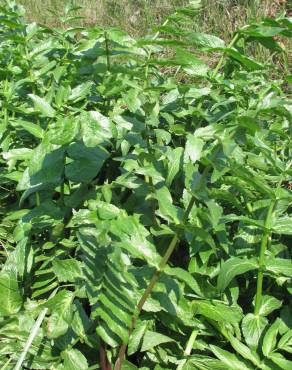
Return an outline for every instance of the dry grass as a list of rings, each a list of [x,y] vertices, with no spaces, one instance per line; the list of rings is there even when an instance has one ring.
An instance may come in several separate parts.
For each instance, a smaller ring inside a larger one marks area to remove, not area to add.
[[[74,5],[83,6],[76,14],[83,18],[76,22],[76,25],[89,26],[99,26],[104,27],[111,26],[115,26],[122,29],[135,36],[140,35],[144,35],[152,31],[153,27],[162,23],[166,16],[174,12],[175,8],[188,4],[188,0],[70,0]],[[258,19],[264,17],[273,17],[282,12],[291,13],[292,3],[288,0],[202,0],[203,6],[203,10],[198,17],[194,20],[193,29],[217,35],[226,40],[230,40],[235,29],[245,24],[252,19]],[[18,0],[25,7],[28,20],[51,26],[61,26],[60,17],[63,13],[66,0]],[[251,51],[258,61],[265,61],[271,56],[269,52],[258,45]],[[274,61],[280,64],[284,64],[282,59]],[[287,44],[288,50],[291,46],[291,42]]]
[[[175,8],[187,4],[188,0],[72,0],[73,4],[84,7],[78,13],[83,17],[81,24],[87,26],[99,25],[100,26],[116,26],[121,28],[132,34],[139,35],[147,33],[155,24],[160,24],[167,15],[174,11]],[[272,16],[285,9],[289,8],[289,2],[285,0],[203,0],[204,10],[201,16],[194,21],[194,27],[211,33],[219,34],[227,39],[237,27],[245,23],[248,19],[268,16]],[[25,7],[27,11],[27,18],[51,26],[60,25],[58,18],[63,12],[65,1],[61,0],[19,0]]]

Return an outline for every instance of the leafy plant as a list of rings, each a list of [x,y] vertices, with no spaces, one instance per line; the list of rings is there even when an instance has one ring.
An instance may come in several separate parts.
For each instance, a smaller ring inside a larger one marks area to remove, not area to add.
[[[0,38],[1,160],[1,194],[0,361],[4,369],[193,369],[290,369],[292,334],[290,293],[292,267],[290,246],[292,230],[291,201],[291,105],[287,95],[289,76],[284,80],[270,79],[271,65],[256,62],[246,52],[250,43],[259,43],[276,53],[284,52],[277,40],[291,36],[290,18],[268,19],[238,29],[229,46],[216,36],[188,31],[186,26],[200,10],[200,1],[194,1],[168,18],[153,37],[134,39],[118,29],[78,28],[51,29],[35,24],[24,24],[22,8],[11,1],[2,1]],[[74,7],[66,6],[64,24],[71,23]],[[220,55],[213,70],[206,62],[206,56]]]

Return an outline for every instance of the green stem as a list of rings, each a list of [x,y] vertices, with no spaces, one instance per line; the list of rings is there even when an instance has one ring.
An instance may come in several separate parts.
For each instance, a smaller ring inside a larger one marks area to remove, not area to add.
[[[63,178],[60,188],[60,201],[63,206],[64,204],[64,199],[65,187],[65,183]]]
[[[40,206],[40,196],[39,192],[36,192],[36,206],[40,207],[38,206]]]
[[[224,51],[214,71],[212,75],[212,78],[215,78],[217,75],[219,71],[223,64],[225,56],[225,52]],[[239,34],[237,32],[235,35],[228,46],[226,47],[228,48],[232,48],[239,38]]]
[[[40,313],[36,321],[31,330],[31,332],[26,342],[23,350],[20,356],[14,369],[15,370],[21,370],[22,368],[23,363],[28,352],[32,344],[38,333],[40,327],[48,311],[48,308],[44,308]],[[58,288],[53,291],[49,298],[52,298],[57,292]]]
[[[257,280],[257,287],[256,292],[255,305],[254,314],[258,316],[261,305],[262,299],[263,276],[264,268],[265,253],[267,249],[271,235],[270,228],[271,221],[274,209],[276,204],[276,200],[275,200],[273,201],[272,201],[268,210],[267,216],[265,222],[265,227],[266,229],[263,236],[260,248],[259,261],[258,275]]]
[[[147,58],[147,62],[145,70],[145,77],[144,88],[147,88],[148,86],[148,81],[149,69],[149,65],[148,63],[151,58],[152,54],[152,52],[151,50],[148,54]],[[160,31],[159,31],[152,37],[152,41],[154,41],[159,37],[160,33]],[[162,27],[166,26],[169,23],[169,19],[168,19],[163,23]]]
[[[265,258],[265,253],[267,249],[272,235],[271,228],[271,224],[274,211],[277,203],[277,199],[272,200],[268,210],[265,222],[265,230],[260,247],[259,262],[256,293],[255,302],[254,315],[258,315],[261,307],[262,299],[263,278]],[[280,188],[283,181],[286,173],[292,165],[292,161],[287,164],[286,168],[279,181],[277,185],[277,190]]]
[[[164,270],[169,260],[179,241],[178,235],[176,233],[172,239],[157,269],[154,273],[152,277],[137,306],[136,313],[133,315],[131,325],[129,329],[129,337],[130,337],[135,327],[137,319],[145,303],[150,295],[158,280],[161,274]],[[119,353],[117,360],[115,364],[114,370],[121,370],[122,365],[125,355],[127,348],[127,343],[123,343],[120,348]],[[191,198],[186,210],[182,219],[182,223],[186,222],[189,216],[196,199],[194,195]],[[201,188],[212,166],[210,165],[205,168],[205,169],[195,190],[197,190]],[[214,153],[215,157],[218,154],[218,148]]]
[[[169,260],[179,241],[178,235],[176,233],[172,239],[168,247],[166,252],[161,261],[157,269],[154,273],[150,281],[137,306],[136,313],[132,316],[132,320],[131,325],[129,329],[129,339],[135,327],[137,319],[146,301],[150,295],[159,278],[161,273],[165,268]],[[194,193],[201,189],[212,167],[212,162],[217,155],[220,150],[220,143],[214,151],[210,160],[210,165],[206,166],[197,185],[193,191]],[[127,343],[123,343],[120,348],[118,356],[113,370],[121,370],[122,365],[125,355],[127,348]],[[192,195],[188,205],[181,222],[182,224],[187,221],[196,199],[196,195]],[[231,135],[232,138],[234,136],[235,132],[234,131]]]
[[[109,72],[111,68],[110,59],[110,55],[109,44],[107,36],[107,33],[106,32],[104,33],[105,41],[106,56],[107,60],[107,69]]]
[[[1,370],[3,370],[7,369],[7,368],[12,360],[12,357],[10,357],[7,361],[1,368]]]
[[[195,341],[198,334],[198,332],[197,330],[193,330],[189,339],[187,343],[186,348],[184,352],[184,356],[188,356],[190,355]],[[183,359],[181,363],[178,365],[177,370],[182,370],[187,361],[186,359]]]

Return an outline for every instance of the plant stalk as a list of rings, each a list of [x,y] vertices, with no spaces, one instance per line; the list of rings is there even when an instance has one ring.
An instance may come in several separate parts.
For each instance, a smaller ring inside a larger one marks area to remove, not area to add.
[[[272,232],[270,232],[272,219],[277,202],[277,199],[272,200],[268,210],[265,222],[265,227],[266,229],[263,236],[260,248],[259,261],[259,267],[258,271],[257,284],[255,302],[254,315],[258,315],[260,310],[262,301],[263,279],[264,268],[265,258],[265,253],[268,247],[271,237]],[[289,169],[292,165],[292,161],[288,163],[288,164],[278,183],[277,188],[278,189],[280,188],[284,178],[284,175]]]
[[[195,341],[198,334],[198,330],[195,329],[191,334],[191,335],[187,343],[186,348],[184,352],[184,356],[188,356],[190,355]],[[183,359],[181,363],[178,365],[177,370],[182,370],[187,361],[186,359]]]
[[[137,319],[144,305],[151,293],[159,278],[161,273],[165,268],[169,260],[179,241],[178,235],[176,233],[172,239],[168,247],[166,252],[161,261],[157,269],[154,273],[146,289],[137,305],[136,313],[132,316],[132,320],[131,325],[129,329],[129,339],[135,327]],[[118,356],[113,370],[121,370],[122,364],[125,357],[126,352],[127,348],[127,343],[123,343],[120,348]],[[195,192],[201,188],[207,177],[211,168],[212,168],[212,164],[208,164],[210,165],[206,166],[196,187],[193,191]],[[191,198],[186,210],[182,219],[182,224],[187,220],[189,216],[196,199],[195,194]],[[212,156],[211,163],[212,159],[216,157],[220,149],[220,144],[215,150]],[[233,137],[234,133],[230,136]]]
[[[20,356],[14,369],[15,370],[21,370],[22,368],[23,363],[28,352],[34,340],[37,335],[41,325],[48,311],[48,308],[44,308],[40,313],[36,321],[26,342],[23,350]],[[53,291],[49,298],[52,298],[57,292],[58,288]]]
[[[144,88],[147,88],[148,86],[148,81],[149,69],[149,65],[148,63],[151,58],[152,54],[152,52],[151,50],[148,54],[147,58],[147,62],[145,70],[145,77]],[[152,37],[152,41],[154,41],[159,37],[160,33],[160,31],[159,31]],[[163,23],[162,27],[166,26],[169,22],[169,19],[168,19]]]
[[[212,75],[212,78],[215,78],[217,75],[219,71],[223,64],[225,57],[225,53],[224,51],[214,71]],[[235,35],[228,46],[226,47],[228,48],[232,48],[239,38],[239,34],[237,32]]]
[[[179,241],[179,238],[177,234],[175,234],[172,239],[157,269],[154,273],[149,283],[140,300],[137,305],[137,309],[135,314],[133,315],[131,325],[129,329],[129,338],[132,333],[135,327],[137,319],[145,303],[149,297],[161,274],[164,270],[169,260]],[[127,348],[127,343],[123,343],[120,348],[119,353],[117,360],[115,364],[114,370],[121,370],[122,365],[125,355]],[[195,202],[195,197],[194,194],[191,198],[186,210],[182,219],[183,224],[188,218]],[[206,178],[211,168],[211,165],[209,165],[204,170],[196,189],[200,189]],[[218,150],[215,150],[214,155],[217,155]]]
[[[109,72],[111,68],[110,59],[110,55],[109,44],[107,36],[107,35],[106,31],[104,34],[105,42],[106,55],[107,63],[107,71]]]

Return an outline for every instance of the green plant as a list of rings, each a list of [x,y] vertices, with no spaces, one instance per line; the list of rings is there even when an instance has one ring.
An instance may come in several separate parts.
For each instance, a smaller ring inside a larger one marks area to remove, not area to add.
[[[283,80],[269,78],[273,65],[259,63],[248,54],[250,44],[260,44],[277,55],[285,53],[277,39],[291,37],[291,20],[283,16],[252,23],[238,29],[229,45],[217,36],[191,31],[188,25],[201,10],[201,2],[193,0],[168,18],[153,37],[133,38],[118,29],[71,27],[56,29],[25,23],[23,9],[11,1],[1,1],[0,58],[0,91],[1,113],[0,139],[1,193],[0,226],[1,257],[0,288],[0,363],[3,369],[121,369],[289,369],[291,365],[292,340],[291,305],[291,203],[291,105],[286,92],[291,76],[285,75]],[[76,7],[67,5],[61,21],[65,25],[76,22]],[[218,60],[214,69],[204,62],[207,55]]]

